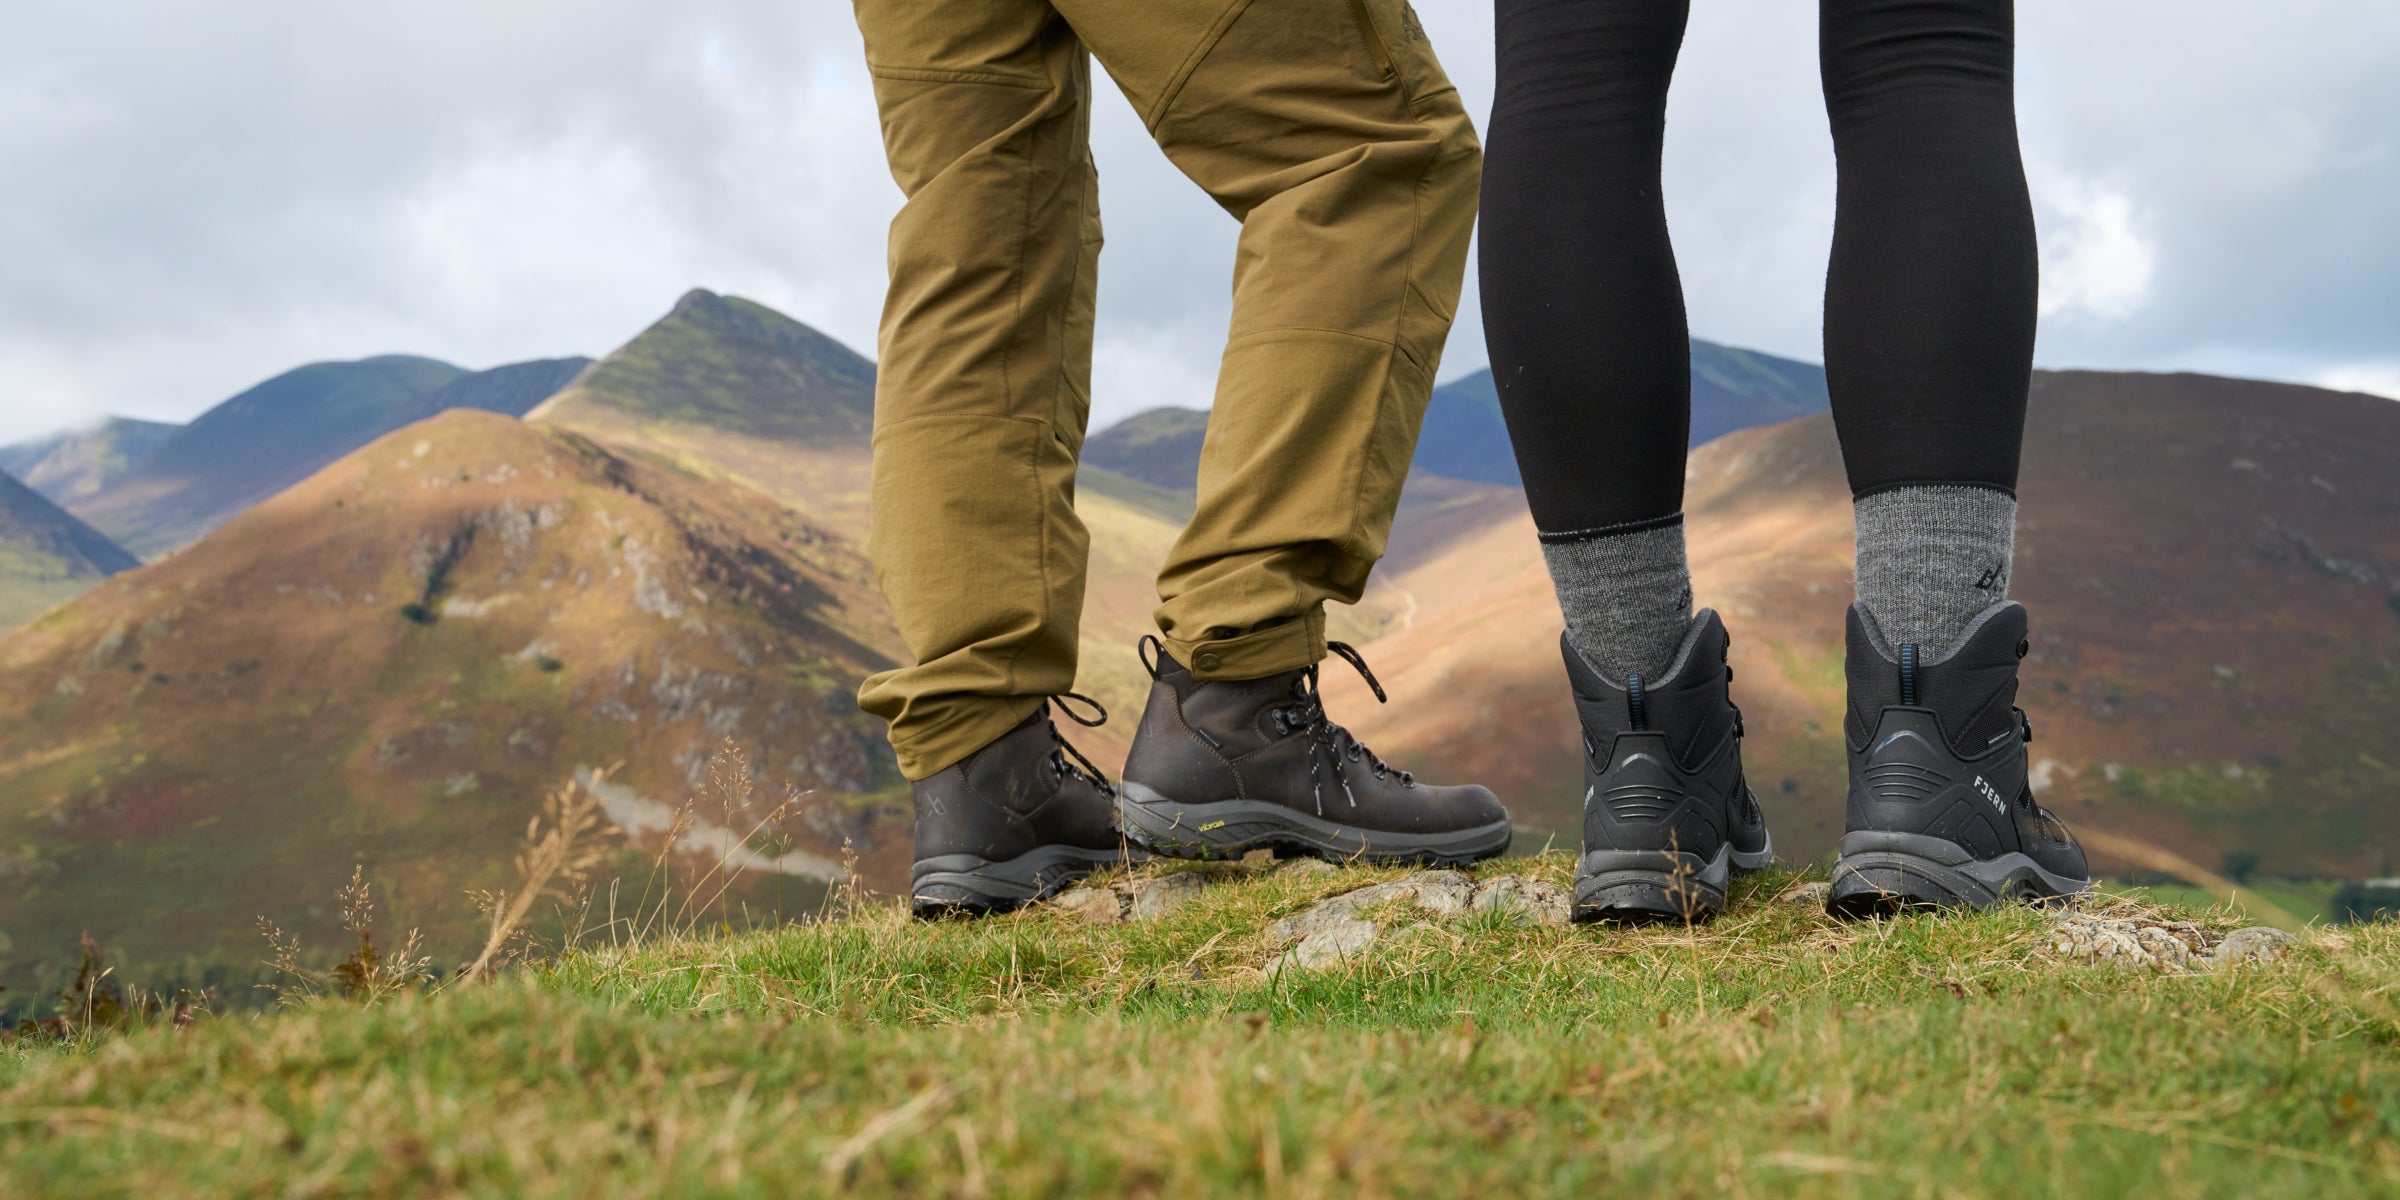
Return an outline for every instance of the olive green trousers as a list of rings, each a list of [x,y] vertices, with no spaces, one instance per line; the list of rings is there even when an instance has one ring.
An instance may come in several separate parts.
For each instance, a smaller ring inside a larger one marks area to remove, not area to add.
[[[1196,512],[1161,568],[1157,622],[1171,651],[1204,678],[1247,679],[1308,665],[1324,657],[1324,602],[1356,602],[1383,551],[1459,294],[1479,185],[1480,151],[1471,123],[1405,0],[856,0],[891,170],[906,200],[889,233],[889,290],[880,328],[869,554],[914,663],[867,679],[860,704],[886,721],[905,776],[926,778],[1005,732],[1075,680],[1088,536],[1074,509],[1074,479],[1088,411],[1100,214],[1089,137],[1092,57],[1112,75],[1171,161],[1240,222],[1231,325],[1200,465]]]

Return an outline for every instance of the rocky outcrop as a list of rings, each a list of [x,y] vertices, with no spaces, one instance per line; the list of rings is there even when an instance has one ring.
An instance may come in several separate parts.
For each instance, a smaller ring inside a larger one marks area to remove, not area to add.
[[[1455,870],[1428,870],[1395,881],[1373,885],[1331,897],[1310,908],[1277,921],[1267,931],[1271,941],[1289,947],[1268,963],[1267,968],[1323,969],[1356,958],[1375,942],[1383,927],[1360,915],[1401,902],[1434,916],[1453,916],[1474,911],[1511,913],[1527,923],[1564,926],[1571,918],[1571,897],[1564,888],[1512,874],[1477,880]]]
[[[1154,877],[1130,879],[1120,878],[1096,884],[1089,883],[1063,892],[1051,901],[1054,906],[1073,912],[1095,924],[1113,924],[1154,919],[1196,898],[1207,886],[1207,878],[1199,873],[1186,871]]]
[[[2291,934],[2265,926],[2226,930],[2197,922],[2161,920],[2139,915],[2111,915],[2111,909],[2091,914],[2068,912],[2060,914],[2054,932],[2043,942],[2043,953],[2060,960],[2166,972],[2197,972],[2240,963],[2272,961],[2298,942]]]

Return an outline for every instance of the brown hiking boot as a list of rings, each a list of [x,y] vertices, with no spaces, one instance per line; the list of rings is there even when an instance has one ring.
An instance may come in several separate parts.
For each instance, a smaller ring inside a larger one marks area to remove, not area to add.
[[[1388,766],[1324,712],[1317,666],[1243,681],[1201,681],[1173,659],[1155,637],[1141,643],[1154,685],[1128,761],[1120,798],[1121,823],[1129,841],[1155,852],[1185,858],[1222,859],[1263,847],[1339,860],[1463,864],[1499,855],[1509,846],[1513,829],[1494,793],[1480,786],[1435,787]],[[1359,670],[1380,701],[1387,697],[1353,646],[1335,642],[1328,647]]]
[[[912,785],[915,808],[915,860],[911,874],[912,907],[917,916],[974,915],[1008,911],[1051,894],[1107,865],[1148,856],[1126,849],[1115,827],[1115,791],[1099,771],[1060,736],[1047,711],[1053,705],[1080,723],[1097,726],[1107,717],[1084,721],[1055,698],[1016,727],[958,763]]]

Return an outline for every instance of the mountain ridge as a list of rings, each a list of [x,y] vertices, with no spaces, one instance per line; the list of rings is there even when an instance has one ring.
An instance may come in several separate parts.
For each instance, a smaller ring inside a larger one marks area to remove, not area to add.
[[[180,549],[230,518],[376,438],[450,407],[463,407],[521,415],[581,373],[591,361],[583,358],[532,360],[475,372],[420,355],[381,355],[358,360],[312,363],[278,374],[214,406],[161,440],[158,445],[108,483],[70,505],[75,513],[135,552],[149,558]]]
[[[91,424],[0,448],[0,471],[12,475],[58,505],[71,505],[92,495],[116,481],[182,428],[180,424],[111,416]]]
[[[1688,445],[1694,448],[1735,430],[1780,422],[1829,408],[1823,369],[1818,365],[1696,339],[1691,339],[1691,429]],[[1434,388],[1411,465],[1427,475],[1519,488],[1522,481],[1490,369],[1484,367]],[[1167,407],[1145,410],[1090,435],[1085,442],[1084,461],[1154,486],[1188,491],[1193,488],[1208,414],[1203,410]]]

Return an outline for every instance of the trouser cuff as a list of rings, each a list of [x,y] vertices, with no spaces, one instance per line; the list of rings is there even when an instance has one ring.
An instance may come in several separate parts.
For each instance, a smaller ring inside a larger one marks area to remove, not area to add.
[[[913,783],[931,777],[1011,731],[1047,701],[1043,696],[989,696],[961,694],[946,698],[912,700],[906,719],[893,724],[889,734],[902,776]]]
[[[1323,609],[1317,608],[1301,616],[1234,637],[1193,642],[1171,638],[1165,639],[1170,652],[1200,680],[1241,680],[1258,678],[1315,665],[1326,657]]]

